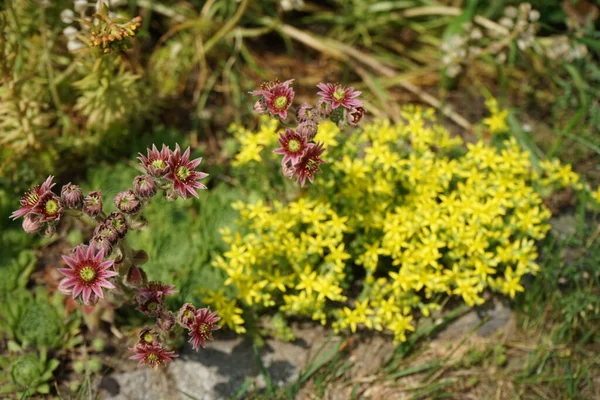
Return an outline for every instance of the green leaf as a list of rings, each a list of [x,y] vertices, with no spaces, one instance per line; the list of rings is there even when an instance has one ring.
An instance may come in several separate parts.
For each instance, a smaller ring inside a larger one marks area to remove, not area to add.
[[[38,393],[47,394],[50,392],[50,385],[49,385],[46,383],[43,384],[37,387],[37,391]]]

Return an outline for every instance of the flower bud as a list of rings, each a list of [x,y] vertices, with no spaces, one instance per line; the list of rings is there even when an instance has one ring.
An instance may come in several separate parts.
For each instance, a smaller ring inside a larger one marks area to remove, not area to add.
[[[93,236],[89,243],[89,246],[93,248],[96,252],[100,250],[103,250],[105,257],[109,255],[112,251],[112,246],[111,242],[106,236],[100,235],[96,235],[94,236]]]
[[[323,99],[319,99],[316,105],[317,112],[321,117],[325,118],[329,117],[333,110],[331,104],[327,101]]]
[[[123,238],[126,234],[128,229],[126,221],[124,215],[119,212],[114,211],[109,216],[105,221],[105,223],[113,227],[117,232],[119,238]]]
[[[175,324],[175,318],[172,312],[166,311],[168,312],[163,312],[157,319],[157,323],[159,327],[165,331],[169,331]]]
[[[106,223],[107,222],[102,222],[97,225],[94,231],[94,236],[100,235],[104,236],[113,244],[117,242],[119,238],[118,234],[115,228],[111,225]]]
[[[73,209],[77,209],[81,207],[83,200],[83,192],[79,186],[69,183],[62,187],[61,192],[61,198],[66,207]]]
[[[306,137],[307,141],[311,141],[316,135],[317,133],[318,127],[317,123],[312,120],[307,120],[307,121],[300,123],[296,129],[296,132],[302,135],[302,136]]]
[[[140,210],[141,206],[141,202],[132,190],[127,190],[117,194],[115,197],[114,202],[118,209],[124,213],[129,214],[135,214]]]
[[[254,105],[253,108],[255,112],[259,115],[265,114],[267,111],[266,105],[264,100],[262,98],[258,100],[257,100]]]
[[[330,120],[335,123],[338,124],[342,121],[344,120],[344,108],[342,107],[338,107],[337,109],[333,110],[333,111],[330,115]]]
[[[45,228],[42,233],[42,236],[49,238],[53,236],[56,232],[56,225],[52,223],[47,223],[49,224],[46,224]]]
[[[137,265],[141,265],[145,264],[148,260],[149,258],[147,253],[143,250],[139,250],[137,251],[136,251],[133,257],[133,263]]]
[[[88,0],[75,0],[74,3],[74,9],[75,11],[80,13],[85,12],[87,7],[88,7]]]
[[[189,303],[185,303],[180,309],[178,313],[177,320],[178,324],[185,328],[189,329],[195,320],[195,315],[196,311],[195,306]]]
[[[346,110],[346,121],[347,121],[349,125],[354,126],[358,125],[362,118],[366,110],[362,107],[353,107],[349,110]]]
[[[177,192],[174,189],[170,188],[164,191],[164,198],[168,201],[176,201],[179,196]]]
[[[306,103],[303,103],[299,108],[296,113],[296,116],[299,122],[311,121],[316,122],[317,117],[316,112],[312,106]]]
[[[145,272],[139,267],[132,265],[127,273],[125,280],[125,284],[130,287],[139,288],[147,284],[147,276]]]
[[[149,175],[142,175],[136,177],[133,182],[134,190],[138,197],[143,198],[150,198],[154,196],[157,192],[157,187],[154,179]]]
[[[100,190],[98,191],[94,191],[89,193],[83,200],[83,207],[82,209],[84,213],[92,217],[94,217],[99,214],[102,210],[103,203],[102,202],[102,195]]]
[[[25,215],[22,225],[24,231],[28,233],[35,233],[39,231],[42,227],[42,224],[40,220],[41,218],[40,216],[36,214],[29,213]]]

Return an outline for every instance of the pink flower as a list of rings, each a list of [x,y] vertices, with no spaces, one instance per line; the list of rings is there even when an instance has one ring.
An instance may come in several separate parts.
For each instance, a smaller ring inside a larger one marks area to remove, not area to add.
[[[277,80],[261,84],[261,89],[250,92],[249,93],[253,95],[260,95],[269,112],[273,115],[278,115],[284,120],[287,116],[287,111],[291,104],[295,95],[294,90],[289,86],[293,81],[293,79],[281,83]]]
[[[138,290],[136,296],[136,300],[138,304],[138,310],[148,316],[159,316],[163,312],[165,296],[177,293],[174,289],[173,291],[174,285],[165,285],[159,282],[149,282],[148,284]]]
[[[36,205],[31,211],[33,213],[41,216],[40,221],[38,222],[42,223],[50,221],[59,220],[62,215],[64,210],[62,201],[59,196],[50,191],[48,191],[42,195]]]
[[[169,147],[163,144],[161,149],[159,152],[157,148],[153,143],[152,149],[147,149],[147,155],[146,157],[140,153],[138,153],[140,157],[138,157],[142,165],[146,170],[148,174],[154,177],[161,177],[167,173],[169,167],[168,162],[172,152]]]
[[[136,346],[153,346],[160,345],[158,333],[154,330],[149,328],[143,328],[138,335],[138,341]]]
[[[162,300],[165,296],[173,294],[178,292],[177,290],[173,290],[174,285],[165,285],[160,282],[152,281],[145,286],[139,289],[136,298],[147,298],[155,296]]]
[[[215,325],[221,318],[217,316],[217,312],[211,312],[209,308],[203,308],[196,311],[195,320],[190,324],[189,328],[190,342],[195,350],[198,350],[200,346],[205,347],[207,340],[213,340],[212,331],[220,329],[219,325]]]
[[[205,189],[208,187],[197,181],[208,176],[208,174],[194,170],[200,163],[202,159],[198,158],[191,161],[189,160],[190,152],[190,148],[188,147],[182,156],[180,146],[177,144],[175,150],[169,159],[169,164],[170,170],[166,177],[169,180],[173,182],[173,187],[178,194],[185,199],[189,197],[190,194],[198,198],[197,188]]]
[[[26,192],[21,200],[20,199],[21,208],[13,212],[10,217],[14,220],[28,213],[38,204],[40,199],[45,193],[50,191],[53,186],[55,186],[55,183],[52,183],[54,176],[49,176],[41,186],[36,185]]]
[[[286,164],[289,160],[294,164],[301,156],[307,147],[308,145],[306,136],[301,135],[292,129],[287,129],[285,134],[280,134],[279,142],[281,146],[273,151],[277,154],[284,155],[282,160],[282,164]]]
[[[342,106],[348,109],[362,106],[362,102],[356,99],[362,92],[356,91],[351,87],[347,88],[339,84],[321,83],[316,86],[322,91],[316,93],[325,101],[330,103],[333,109],[335,109]]]
[[[319,165],[326,163],[320,157],[324,151],[323,147],[323,143],[311,143],[296,164],[293,165],[294,171],[292,176],[297,178],[297,182],[299,182],[303,187],[307,178],[312,184],[315,174],[320,171]]]
[[[77,298],[81,293],[83,303],[88,304],[93,294],[100,298],[104,298],[102,287],[112,290],[115,286],[106,279],[117,275],[117,273],[108,269],[113,266],[114,260],[109,260],[103,261],[104,252],[101,250],[96,253],[94,248],[90,246],[79,245],[75,250],[71,256],[63,256],[63,259],[69,268],[59,268],[59,272],[66,276],[60,283],[60,287],[65,291],[72,290],[72,297]]]
[[[173,358],[178,357],[175,352],[166,350],[159,344],[152,344],[154,345],[136,346],[130,350],[135,353],[130,359],[139,360],[138,366],[147,365],[153,368],[167,364],[173,361]]]

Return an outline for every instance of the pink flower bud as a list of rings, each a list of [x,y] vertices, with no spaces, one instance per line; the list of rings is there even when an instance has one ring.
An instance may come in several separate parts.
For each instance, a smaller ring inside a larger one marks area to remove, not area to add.
[[[157,323],[159,327],[165,331],[169,331],[175,324],[175,318],[172,312],[163,312],[157,319]]]
[[[83,194],[82,190],[79,186],[69,183],[62,187],[61,192],[61,198],[66,207],[73,209],[76,209],[81,207],[83,200]]]
[[[38,232],[41,228],[42,227],[42,223],[40,221],[41,217],[39,215],[30,213],[26,215],[25,216],[22,225],[23,228],[25,232],[30,233],[34,233]]]
[[[312,120],[307,120],[304,122],[300,123],[296,129],[296,132],[302,135],[302,136],[306,137],[307,141],[311,140],[315,137],[317,133],[318,127],[317,123]]]
[[[178,313],[177,320],[178,324],[185,328],[189,328],[194,321],[195,317],[196,310],[194,306],[190,303],[185,303],[180,309]]]
[[[112,226],[117,232],[119,238],[123,238],[126,234],[128,229],[126,221],[124,215],[117,211],[111,213],[107,219],[105,220],[105,224]]]
[[[150,198],[154,196],[157,192],[157,187],[155,182],[153,178],[149,175],[142,175],[136,177],[133,182],[134,190],[138,197],[143,198]]]
[[[102,210],[103,203],[102,202],[102,195],[100,190],[91,192],[84,198],[83,203],[83,212],[89,216],[93,217],[99,214]]]
[[[132,190],[127,190],[117,194],[115,197],[114,202],[118,209],[122,212],[128,214],[134,214],[138,212],[141,207],[141,203],[139,199]]]

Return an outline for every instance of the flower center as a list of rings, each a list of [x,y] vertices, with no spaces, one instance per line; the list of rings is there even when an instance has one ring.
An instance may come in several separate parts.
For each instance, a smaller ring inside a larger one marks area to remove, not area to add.
[[[89,266],[85,266],[85,267],[81,269],[79,274],[82,280],[86,282],[90,282],[96,277],[96,273],[94,269],[93,268]]]
[[[345,91],[342,87],[337,87],[334,92],[332,96],[336,101],[340,101],[344,100],[346,96]]]
[[[164,161],[165,160],[160,159],[156,159],[151,162],[151,165],[156,168],[164,168],[166,165]]]
[[[28,205],[33,206],[38,202],[39,198],[39,196],[37,192],[35,191],[36,187],[33,187],[25,196],[25,200]]]
[[[160,360],[156,353],[151,353],[147,355],[147,360],[152,363],[157,362]]]
[[[192,319],[194,316],[194,312],[193,312],[190,310],[186,310],[184,313],[184,318],[188,319]]]
[[[154,301],[148,303],[147,308],[149,311],[155,311],[158,307],[158,303]]]
[[[279,110],[283,109],[287,106],[288,100],[286,96],[280,96],[276,98],[274,102],[274,107]]]
[[[148,343],[153,343],[154,339],[153,335],[151,333],[147,333],[143,336],[143,340]]]
[[[293,139],[288,142],[288,149],[292,152],[298,152],[301,148],[302,147],[300,142],[297,140]]]
[[[209,338],[212,330],[211,327],[212,324],[208,324],[204,323],[200,325],[198,331],[201,337],[205,339]]]
[[[45,210],[48,215],[54,215],[58,212],[60,207],[57,201],[56,201],[52,199],[50,200],[48,200],[45,205]]]
[[[185,166],[181,166],[179,167],[178,167],[176,175],[180,180],[185,181],[191,174],[190,170],[186,167]]]

